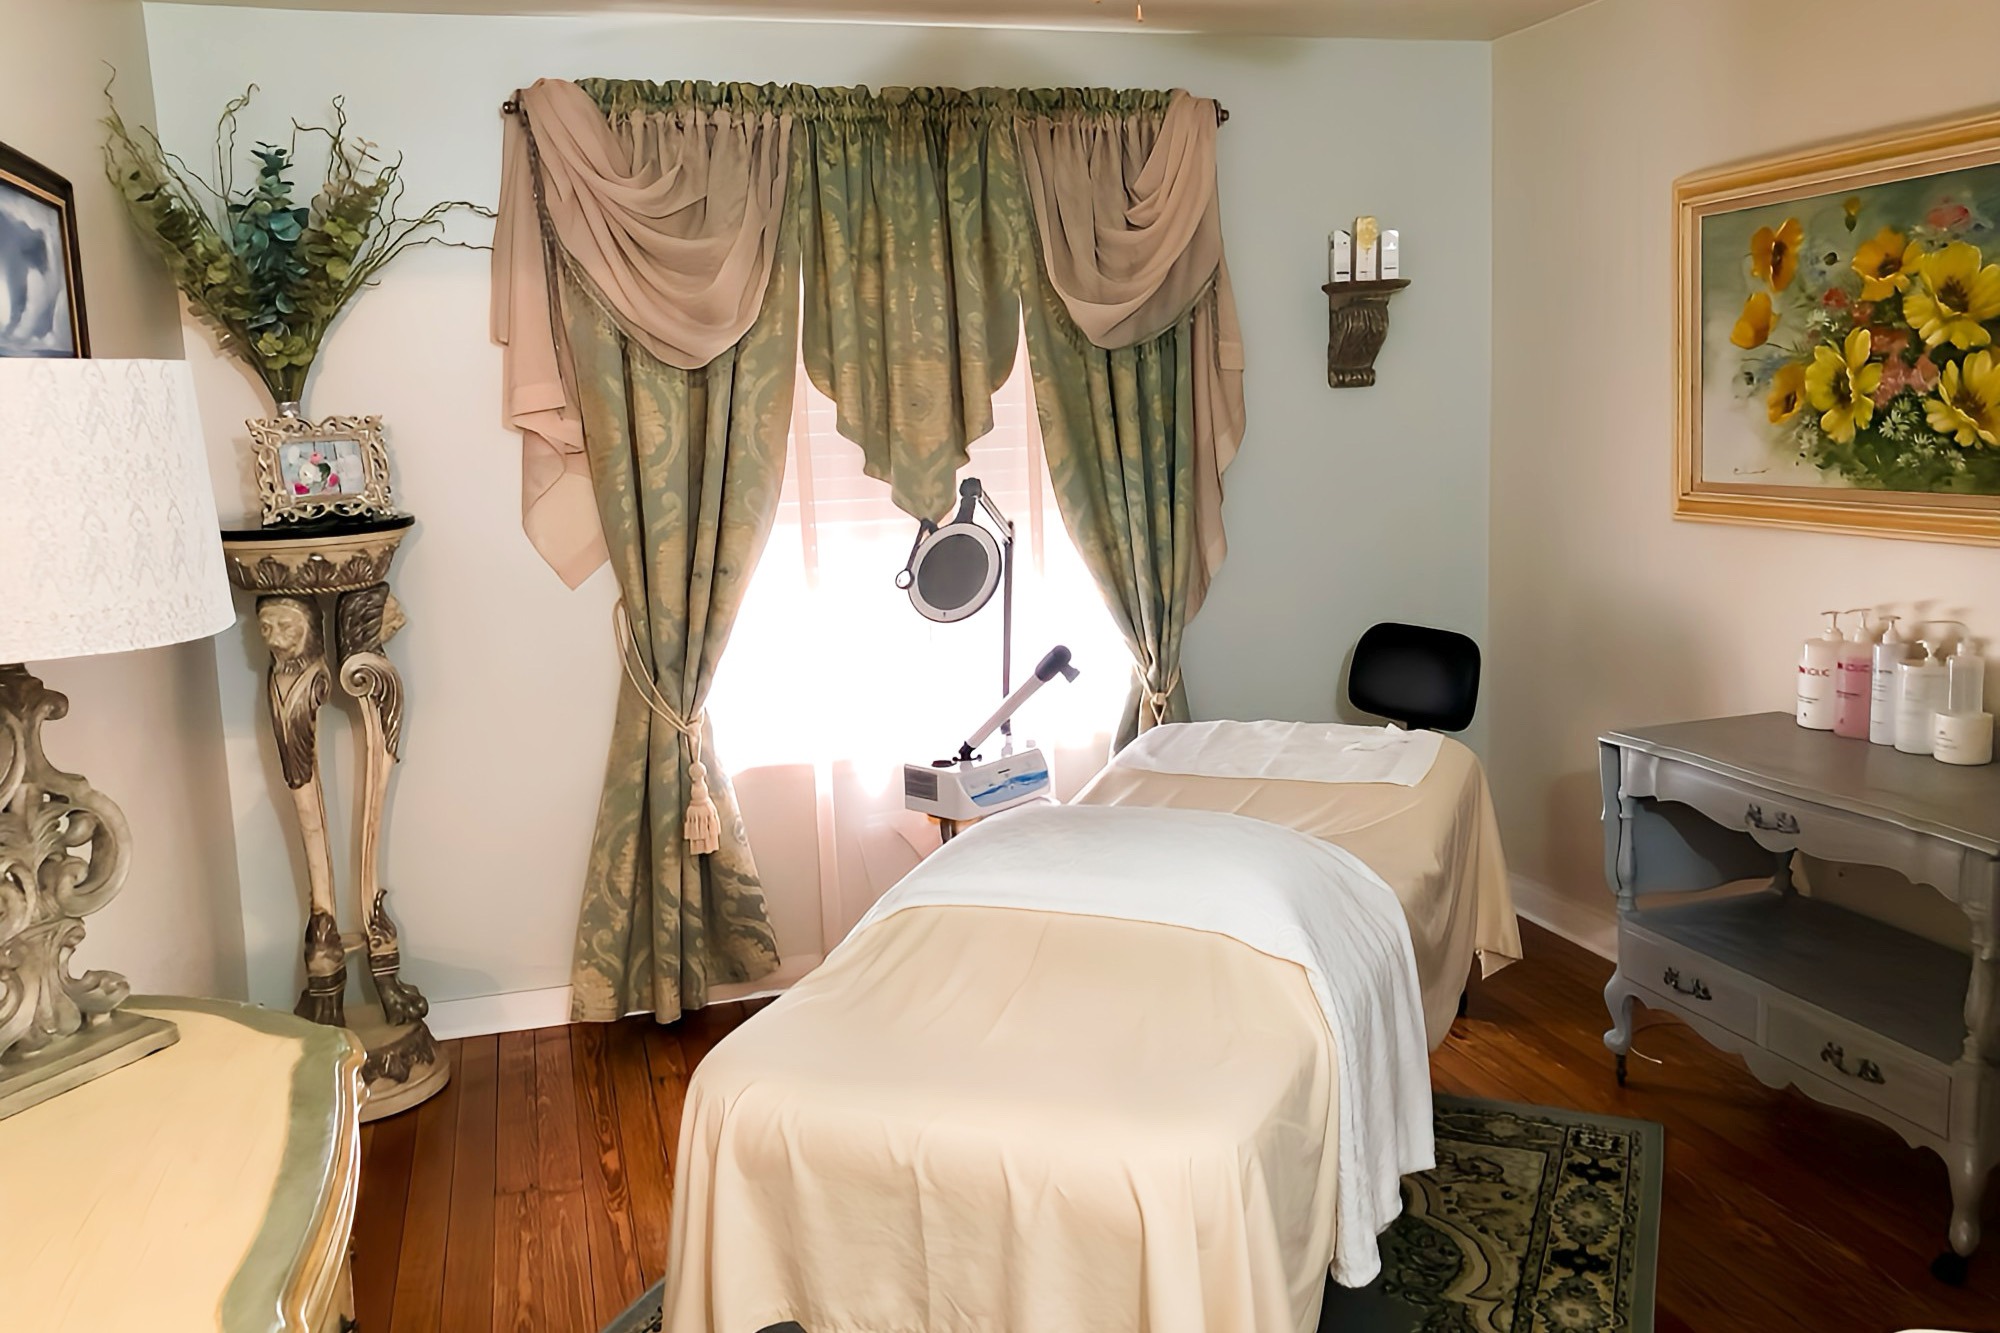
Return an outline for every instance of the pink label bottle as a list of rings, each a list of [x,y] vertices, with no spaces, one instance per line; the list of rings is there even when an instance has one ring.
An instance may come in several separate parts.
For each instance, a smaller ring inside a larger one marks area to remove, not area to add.
[[[1873,680],[1873,648],[1875,635],[1867,626],[1867,608],[1849,611],[1856,617],[1853,627],[1840,646],[1835,668],[1835,734],[1844,737],[1866,739],[1869,733]]]

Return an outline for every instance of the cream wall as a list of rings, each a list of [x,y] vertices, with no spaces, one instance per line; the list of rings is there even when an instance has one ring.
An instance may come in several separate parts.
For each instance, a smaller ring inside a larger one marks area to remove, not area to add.
[[[1822,608],[1868,606],[1967,620],[1990,648],[2000,640],[2000,550],[1678,522],[1672,519],[1671,181],[1691,170],[1992,104],[2000,90],[1987,60],[1878,61],[1869,52],[1882,8],[1859,0],[1822,0],[1808,7],[1727,0],[1601,0],[1493,46],[1494,344],[1492,429],[1489,762],[1510,859],[1517,870],[1553,886],[1568,903],[1610,914],[1603,884],[1594,737],[1608,727],[1790,707],[1799,642],[1819,627]],[[2000,8],[1940,0],[1906,11],[1959,52],[1987,52],[2000,43]],[[1804,40],[1807,33],[1858,35],[1844,56]]]
[[[357,130],[406,155],[413,199],[496,196],[501,98],[536,77],[599,75],[856,83],[1185,85],[1229,105],[1221,162],[1230,251],[1249,347],[1250,438],[1229,480],[1230,559],[1189,637],[1184,668],[1197,709],[1207,716],[1328,717],[1346,650],[1369,623],[1394,616],[1485,633],[1489,356],[1489,50],[1485,44],[1301,41],[617,17],[548,19],[309,13],[150,4],[147,15],[163,134],[169,145],[203,156],[221,102],[253,81],[262,87],[244,138],[277,133],[288,116],[314,117],[342,91]],[[579,879],[598,791],[616,673],[606,629],[611,588],[601,576],[572,594],[541,566],[518,532],[518,445],[496,420],[498,353],[487,343],[485,256],[433,250],[403,260],[337,329],[308,399],[308,412],[381,411],[393,432],[400,497],[421,519],[397,575],[411,623],[396,645],[410,697],[404,756],[393,791],[388,870],[411,975],[441,1001],[557,988],[566,982]],[[222,684],[253,993],[276,1002],[296,988],[297,889],[258,692],[262,657],[236,636],[221,643]],[[1325,384],[1324,238],[1332,225],[1367,210],[1402,228],[1410,289],[1398,299],[1376,389],[1332,391]],[[218,469],[238,466],[242,418],[262,411],[246,381],[189,325]],[[807,918],[781,908],[780,945],[796,955]],[[244,512],[247,495],[224,480],[223,512]]]
[[[49,686],[70,696],[71,714],[44,733],[52,762],[83,774],[124,808],[132,827],[134,860],[127,888],[90,920],[77,964],[122,970],[139,990],[233,996],[245,994],[245,964],[222,748],[214,649],[206,641],[148,652],[34,665]],[[103,87],[115,67],[119,102],[130,121],[151,123],[152,93],[144,19],[137,0],[0,0],[5,72],[0,79],[0,140],[66,176],[75,187],[89,326],[94,354],[106,357],[176,358],[182,355],[175,297],[162,269],[144,253],[101,166]]]

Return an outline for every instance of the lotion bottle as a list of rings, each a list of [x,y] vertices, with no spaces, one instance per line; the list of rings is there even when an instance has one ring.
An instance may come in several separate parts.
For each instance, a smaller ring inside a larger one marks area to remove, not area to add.
[[[1948,679],[1948,696],[1947,711],[1966,714],[1979,714],[1984,710],[1983,685],[1986,664],[1982,657],[1972,652],[1972,639],[1962,636],[1954,653],[1947,661]]]
[[[1895,748],[1903,753],[1928,755],[1933,752],[1935,714],[1946,709],[1948,685],[1946,667],[1935,657],[1934,644],[1923,639],[1924,657],[1919,661],[1906,661],[1898,665],[1898,689]]]
[[[1835,682],[1836,714],[1834,729],[1837,735],[1849,738],[1867,738],[1872,688],[1872,656],[1873,636],[1867,625],[1867,608],[1856,608],[1846,613],[1855,616],[1853,627],[1837,653]]]
[[[1804,641],[1797,673],[1796,702],[1796,720],[1799,726],[1819,730],[1833,730],[1836,721],[1835,670],[1842,642],[1838,629],[1839,611],[1822,612],[1829,618],[1829,626],[1824,634]]]
[[[1880,745],[1894,745],[1896,737],[1895,724],[1898,681],[1896,667],[1910,657],[1910,645],[1896,636],[1897,616],[1885,616],[1886,625],[1880,641],[1872,649],[1872,686],[1868,733],[1869,742]]]

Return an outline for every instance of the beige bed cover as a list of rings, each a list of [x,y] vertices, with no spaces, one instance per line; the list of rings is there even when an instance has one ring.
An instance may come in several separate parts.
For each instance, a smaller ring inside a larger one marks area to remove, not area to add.
[[[901,912],[872,928],[715,1048],[691,1080],[679,1145],[665,1322],[668,1333],[751,1333],[788,1320],[829,1333],[1312,1333],[1332,1251],[1338,1090],[1331,1038],[1301,969],[1228,938],[1164,925],[992,908],[937,907]],[[1470,751],[1448,739],[1430,775],[1414,788],[1182,777],[1109,768],[1078,800],[1229,810],[1289,825],[1349,847],[1390,883],[1408,910],[1433,1046],[1443,1038],[1476,948],[1489,972],[1520,955],[1485,779]]]

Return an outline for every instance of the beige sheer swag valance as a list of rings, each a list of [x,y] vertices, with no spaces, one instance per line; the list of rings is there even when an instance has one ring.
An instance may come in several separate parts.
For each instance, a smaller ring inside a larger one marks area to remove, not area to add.
[[[609,121],[583,89],[567,81],[543,80],[518,95],[518,111],[506,124],[501,202],[494,252],[493,337],[506,347],[504,378],[506,420],[523,434],[523,523],[532,542],[570,587],[579,583],[606,560],[570,373],[559,349],[553,258],[587,286],[626,335],[668,366],[697,370],[737,343],[758,316],[774,261],[786,184],[791,117],[767,110],[749,115],[675,107]]]
[[[740,340],[764,303],[785,204],[793,133],[839,135],[889,103],[903,116],[928,113],[923,95],[826,89],[728,89],[711,98],[622,105],[614,117],[576,83],[545,79],[518,95],[519,114],[508,118],[494,265],[493,336],[506,347],[504,382],[506,420],[523,434],[523,525],[533,545],[568,584],[577,585],[605,560],[572,380],[557,334],[562,325],[553,266],[570,272],[633,341],[669,366],[697,369]],[[1196,562],[1191,593],[1195,605],[1224,555],[1220,478],[1240,445],[1244,420],[1241,337],[1224,259],[1217,196],[1215,103],[1180,92],[1129,110],[1114,95],[987,92],[935,96],[934,113],[994,136],[987,188],[1027,194],[1040,238],[1040,262],[1078,330],[1099,348],[1133,347],[1191,320]],[[1013,255],[1018,282],[1033,281],[1036,255]],[[875,406],[841,401],[844,425]],[[824,244],[825,228],[803,228],[805,245]]]
[[[1191,313],[1197,549],[1201,557],[1190,594],[1192,612],[1227,552],[1221,515],[1222,475],[1239,449],[1245,424],[1242,339],[1223,251],[1216,166],[1217,110],[1215,102],[1176,91],[1162,117],[1109,118],[1066,114],[1022,117],[1016,137],[1048,277],[1078,329],[1096,346],[1115,349],[1150,341]]]

